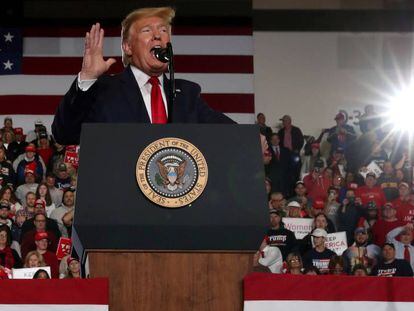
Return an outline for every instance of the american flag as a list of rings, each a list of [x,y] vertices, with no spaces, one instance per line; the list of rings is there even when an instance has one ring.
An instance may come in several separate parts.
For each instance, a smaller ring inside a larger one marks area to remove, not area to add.
[[[23,127],[25,131],[32,129],[35,120],[40,119],[48,126],[51,124],[56,107],[81,68],[85,32],[89,31],[87,27],[32,27],[23,29],[1,29],[0,46],[1,67],[0,72],[0,118],[8,115],[13,117],[15,127]],[[212,108],[224,112],[239,123],[254,123],[253,58],[253,42],[251,26],[195,27],[177,27],[173,31],[172,42],[175,54],[176,77],[190,80],[200,84],[203,92],[202,96]],[[104,57],[115,57],[118,62],[111,68],[110,73],[122,72],[120,41],[120,28],[102,26],[105,30]]]

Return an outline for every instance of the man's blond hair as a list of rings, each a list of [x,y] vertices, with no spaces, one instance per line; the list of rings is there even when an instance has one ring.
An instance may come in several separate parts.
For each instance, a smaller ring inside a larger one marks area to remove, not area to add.
[[[122,27],[121,36],[121,44],[128,40],[130,32],[131,26],[137,21],[144,18],[154,17],[158,17],[162,19],[167,25],[171,25],[172,21],[175,16],[175,10],[170,7],[151,7],[149,8],[143,8],[135,10],[127,15],[125,19],[121,23]],[[122,48],[122,59],[124,66],[128,66],[130,63],[130,57],[126,54]],[[168,30],[171,31],[171,26]]]

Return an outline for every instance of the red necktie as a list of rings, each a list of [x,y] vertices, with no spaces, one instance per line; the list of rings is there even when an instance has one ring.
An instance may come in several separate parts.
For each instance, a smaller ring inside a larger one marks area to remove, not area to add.
[[[157,77],[152,76],[148,81],[152,86],[151,91],[151,107],[152,123],[155,124],[166,124],[167,122],[167,117],[160,88],[159,85],[160,85],[159,80]]]
[[[407,245],[405,245],[404,248],[405,248],[404,251],[404,259],[410,263],[411,263],[410,258],[409,246]]]

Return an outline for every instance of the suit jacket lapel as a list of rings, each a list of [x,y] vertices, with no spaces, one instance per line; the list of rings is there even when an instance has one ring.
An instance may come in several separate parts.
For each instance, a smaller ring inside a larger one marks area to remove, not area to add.
[[[173,108],[174,108],[170,100],[170,80],[168,79],[167,78],[165,74],[163,76],[164,85],[163,86],[166,97],[168,110],[168,123],[172,123],[174,118],[174,112]]]
[[[121,82],[123,92],[127,99],[131,110],[134,114],[136,119],[146,123],[150,123],[150,119],[141,93],[136,80],[129,65],[124,71],[121,77]]]

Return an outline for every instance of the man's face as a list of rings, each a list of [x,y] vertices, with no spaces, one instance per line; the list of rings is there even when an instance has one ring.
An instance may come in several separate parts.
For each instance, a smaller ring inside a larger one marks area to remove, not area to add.
[[[411,243],[413,239],[413,236],[412,231],[404,230],[400,235],[400,242],[406,245],[412,244]]]
[[[55,183],[55,178],[51,176],[48,176],[46,179],[46,183],[48,187],[54,187]]]
[[[403,185],[399,187],[399,193],[400,197],[406,197],[409,193],[409,188],[408,188]]]
[[[263,125],[267,122],[266,121],[265,115],[261,114],[260,113],[257,117],[257,123]]]
[[[34,157],[35,153],[32,151],[28,151],[26,152],[26,156],[28,159],[32,159]]]
[[[26,203],[27,207],[31,207],[34,208],[36,199],[36,196],[33,194],[28,194],[26,198]]]
[[[270,215],[270,222],[272,227],[276,227],[279,226],[279,225],[281,221],[281,217],[278,215],[273,213],[271,214]]]
[[[272,135],[271,138],[271,143],[274,147],[275,146],[279,145],[280,140],[278,135]]]
[[[384,260],[386,261],[390,261],[394,259],[395,257],[395,249],[388,245],[385,245],[383,248],[382,252]]]
[[[295,188],[295,193],[299,196],[304,196],[306,193],[306,189],[304,185],[302,184],[298,184]]]
[[[150,76],[159,75],[166,71],[167,67],[167,63],[163,63],[156,59],[151,49],[158,46],[165,48],[168,42],[170,42],[170,26],[165,23],[160,17],[148,17],[136,21],[131,27],[129,33],[129,37],[122,43],[122,47],[125,54],[131,57],[131,63],[138,68]]]
[[[391,220],[395,218],[396,214],[396,210],[393,208],[387,207],[383,209],[383,214],[384,220]]]
[[[290,126],[292,122],[290,118],[285,118],[287,117],[283,118],[282,123],[284,127],[289,126]]]
[[[273,208],[277,209],[281,207],[283,199],[284,199],[282,194],[278,193],[273,193],[270,198],[271,204]]]
[[[366,186],[371,187],[375,186],[376,182],[376,179],[374,177],[370,176],[368,176],[365,180],[365,182]]]
[[[46,217],[43,215],[37,215],[34,220],[34,224],[37,230],[40,231],[44,231],[46,227]]]
[[[3,219],[4,220],[8,218],[9,210],[6,208],[0,208],[0,219]]]
[[[393,167],[391,162],[385,162],[383,166],[383,170],[386,175],[392,175],[393,173]]]
[[[36,244],[38,250],[47,250],[48,244],[48,240],[46,239],[41,239],[43,240],[35,241],[35,245]]]
[[[12,128],[12,121],[10,120],[5,120],[4,125],[4,127],[8,128]]]
[[[64,195],[63,200],[63,204],[68,207],[70,207],[74,205],[74,193],[70,191],[67,191]]]
[[[64,170],[60,171],[60,169],[57,173],[58,177],[61,179],[65,179],[69,177],[69,175],[67,171],[68,170]]]
[[[35,176],[31,173],[27,173],[25,176],[25,183],[30,184],[35,182]]]
[[[358,233],[356,233],[354,237],[355,237],[355,239],[356,243],[360,245],[365,244],[366,240],[367,242],[368,235],[366,233],[360,232]]]

